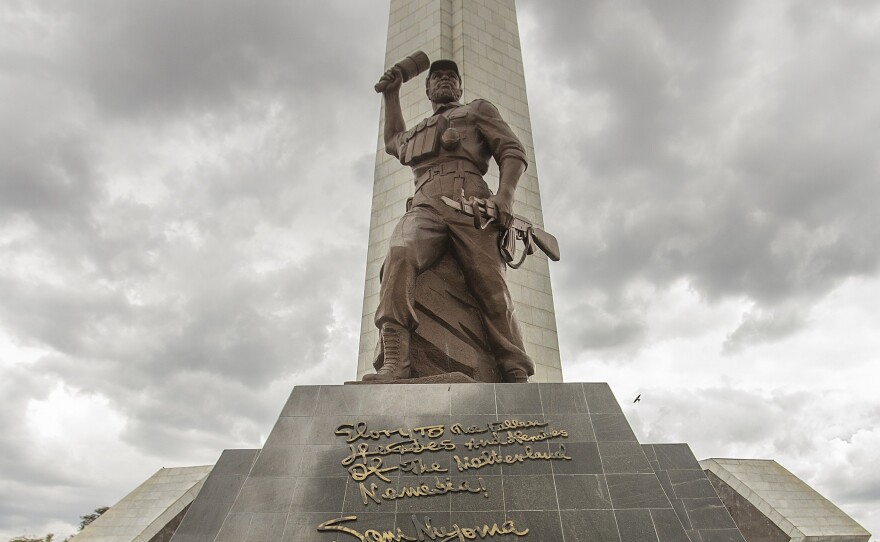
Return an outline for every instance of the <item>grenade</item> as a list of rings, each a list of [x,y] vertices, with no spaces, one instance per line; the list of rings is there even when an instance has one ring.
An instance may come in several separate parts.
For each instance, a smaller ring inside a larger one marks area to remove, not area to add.
[[[455,150],[460,146],[461,142],[461,135],[456,129],[452,128],[448,128],[442,133],[441,138],[441,143],[442,147],[446,150]]]

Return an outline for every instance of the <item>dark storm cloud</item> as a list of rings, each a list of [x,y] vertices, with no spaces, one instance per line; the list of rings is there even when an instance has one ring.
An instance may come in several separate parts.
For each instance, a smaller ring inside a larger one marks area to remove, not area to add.
[[[364,33],[357,31],[360,25],[382,25],[384,15],[365,3],[313,1],[285,2],[266,0],[245,3],[233,0],[181,2],[171,0],[118,2],[106,0],[79,6],[69,14],[76,43],[81,45],[71,55],[72,61],[78,63],[85,83],[100,106],[115,114],[179,114],[183,109],[201,113],[229,106],[253,92],[290,93],[313,100],[316,91],[344,85],[354,77],[374,73],[364,46],[353,40]]]
[[[559,226],[569,265],[557,274],[565,288],[574,288],[633,329],[639,322],[623,301],[630,286],[639,281],[662,288],[684,279],[708,301],[745,296],[768,313],[797,301],[809,307],[849,277],[872,275],[880,263],[880,219],[873,208],[880,197],[880,162],[873,142],[880,125],[880,107],[872,92],[880,83],[880,70],[874,60],[880,52],[877,33],[852,31],[852,23],[876,6],[854,3],[830,6],[792,4],[771,26],[761,19],[777,15],[754,2],[681,2],[665,3],[577,2],[559,10],[544,10],[523,2],[540,27],[555,29],[535,36],[548,65],[543,67],[572,109],[565,134],[542,127],[542,120],[560,117],[553,104],[531,104],[537,142],[554,147],[549,156],[575,166],[568,169],[542,168],[543,178],[564,178],[567,182],[547,204],[559,214],[548,221]],[[746,328],[732,333],[738,347],[781,338],[801,328],[805,319],[776,317],[743,321]],[[584,336],[577,345],[597,348],[603,339]]]

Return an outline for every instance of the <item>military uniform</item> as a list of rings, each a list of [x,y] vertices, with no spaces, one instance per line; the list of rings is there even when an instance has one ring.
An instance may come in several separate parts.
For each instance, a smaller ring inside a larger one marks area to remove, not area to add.
[[[491,156],[500,164],[505,158],[514,158],[527,164],[525,149],[492,104],[484,100],[476,100],[467,104],[451,103],[440,106],[435,113],[410,130],[399,133],[385,150],[413,169],[416,187],[410,207],[398,223],[390,239],[390,248],[382,269],[380,297],[375,319],[376,324],[381,330],[384,323],[393,323],[413,331],[418,325],[413,299],[416,279],[420,273],[434,264],[447,250],[451,250],[459,262],[473,296],[480,306],[492,351],[503,373],[520,370],[529,375],[534,374],[534,364],[525,351],[520,329],[513,312],[513,304],[505,280],[506,267],[499,253],[497,229],[478,230],[474,226],[473,219],[450,208],[441,201],[441,195],[457,199],[464,193],[465,197],[488,198],[492,193],[483,178]]]

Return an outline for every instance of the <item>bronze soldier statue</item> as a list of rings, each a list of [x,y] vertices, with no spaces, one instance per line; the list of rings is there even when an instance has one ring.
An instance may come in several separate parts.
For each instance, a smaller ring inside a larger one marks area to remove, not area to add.
[[[415,193],[407,210],[394,229],[381,277],[380,299],[375,318],[385,359],[376,374],[365,375],[364,381],[385,381],[410,378],[409,342],[411,333],[418,326],[413,297],[417,275],[431,266],[448,250],[456,257],[471,291],[481,310],[490,346],[505,382],[525,382],[534,372],[534,364],[526,352],[505,278],[505,263],[498,249],[499,228],[505,228],[514,220],[512,209],[517,183],[528,165],[524,147],[491,103],[480,99],[461,105],[462,87],[458,65],[450,59],[431,62],[426,83],[426,93],[435,113],[407,131],[402,111],[399,93],[402,82],[412,76],[396,66],[385,72],[376,87],[383,95],[385,106],[384,140],[386,152],[412,168],[415,180]],[[453,209],[442,200],[443,196],[492,208],[498,227],[474,228],[474,219]],[[500,174],[498,193],[493,195],[484,179],[491,157],[498,163]]]

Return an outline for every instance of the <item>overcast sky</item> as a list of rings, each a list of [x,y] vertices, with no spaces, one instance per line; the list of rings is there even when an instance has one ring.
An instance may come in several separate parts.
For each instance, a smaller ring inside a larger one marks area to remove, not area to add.
[[[224,448],[261,446],[293,384],[337,384],[355,377],[379,103],[371,87],[383,70],[388,8],[386,1],[94,0],[71,2],[4,0],[0,8],[0,388],[0,541],[19,534],[72,533],[81,514],[115,502],[160,467],[212,464]],[[643,442],[688,442],[697,456],[774,458],[876,533],[880,533],[880,211],[880,4],[873,0],[822,2],[778,0],[518,1],[520,28],[546,225],[560,240],[564,260],[551,266],[565,380],[610,382]]]

